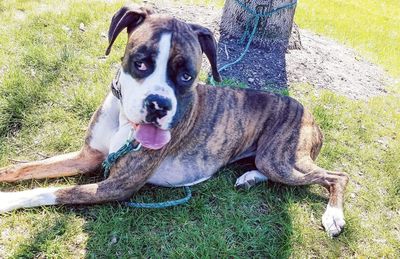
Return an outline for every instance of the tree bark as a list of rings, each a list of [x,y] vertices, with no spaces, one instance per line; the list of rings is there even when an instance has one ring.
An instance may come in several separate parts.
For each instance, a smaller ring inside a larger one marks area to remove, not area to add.
[[[303,49],[303,47],[301,41],[299,28],[296,23],[293,23],[291,35],[290,36],[288,45],[287,49],[290,50],[295,50],[293,49],[299,50]]]
[[[267,17],[261,17],[257,25],[257,30],[252,42],[260,47],[270,47],[279,46],[285,49],[288,47],[289,39],[291,34],[294,14],[296,5],[292,7],[282,9]],[[248,33],[251,33],[255,25],[255,17],[238,4],[236,0],[226,0],[220,26],[222,37],[233,37],[238,38],[242,37],[247,28]],[[296,0],[238,0],[251,10],[255,10],[259,14],[265,14],[275,9],[294,2]]]

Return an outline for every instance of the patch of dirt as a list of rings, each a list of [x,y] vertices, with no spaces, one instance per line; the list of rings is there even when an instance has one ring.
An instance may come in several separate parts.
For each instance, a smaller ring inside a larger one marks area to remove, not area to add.
[[[385,93],[385,86],[396,83],[395,79],[390,77],[383,68],[369,62],[363,58],[355,51],[331,39],[317,35],[309,31],[300,29],[300,32],[303,48],[302,50],[292,50],[286,55],[287,75],[289,84],[298,82],[309,83],[317,87],[329,89],[355,99],[361,99],[370,97]]]
[[[252,45],[242,61],[221,72],[222,77],[234,79],[241,82],[245,82],[250,88],[259,89],[283,88],[298,83],[308,83],[317,88],[329,89],[353,99],[364,99],[385,93],[385,86],[399,82],[392,78],[380,67],[367,61],[353,50],[331,39],[318,35],[306,30],[300,29],[300,35],[303,48],[299,50],[285,50],[278,47],[271,49],[266,48],[262,49]],[[158,1],[153,3],[145,1],[159,13],[165,13],[185,21],[200,24],[212,30],[219,42],[218,54],[219,62],[219,67],[236,60],[244,50],[244,43],[240,45],[238,39],[219,35],[219,25],[222,13],[222,9],[212,6],[193,6],[171,1]],[[206,59],[203,59],[203,68],[209,69],[209,65]]]

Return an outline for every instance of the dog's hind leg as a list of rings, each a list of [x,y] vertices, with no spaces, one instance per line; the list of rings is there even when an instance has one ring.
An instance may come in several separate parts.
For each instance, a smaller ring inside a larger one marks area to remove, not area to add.
[[[0,169],[0,182],[12,182],[30,179],[36,179],[51,178],[76,175],[76,174],[90,172],[96,170],[101,164],[105,156],[104,154],[88,146],[84,146],[81,151],[65,154],[42,160],[33,162],[19,164],[6,167]]]
[[[340,234],[344,227],[345,223],[343,211],[344,195],[345,188],[348,182],[349,178],[347,174],[343,172],[336,172],[327,170],[316,165],[311,158],[306,158],[295,164],[295,167],[304,174],[300,177],[306,180],[304,181],[314,182],[323,186],[327,189],[330,193],[329,201],[325,212],[322,218],[322,223],[325,229],[330,236],[336,236]]]
[[[270,162],[271,160],[259,157],[256,157],[256,165],[258,169],[273,181],[291,185],[301,185],[318,184],[324,186],[330,193],[328,205],[326,210],[322,218],[322,223],[329,236],[333,237],[339,235],[344,228],[345,222],[343,212],[343,200],[344,190],[348,180],[347,174],[340,172],[335,172],[326,170],[315,165],[311,158],[306,158],[297,163],[293,167],[289,164],[277,164]]]
[[[235,187],[239,189],[249,189],[255,185],[259,183],[267,181],[268,179],[264,174],[257,170],[250,170],[252,171],[248,171],[242,175],[236,180]]]
[[[343,202],[344,190],[348,182],[348,178],[347,174],[340,172],[334,172],[318,167],[314,162],[322,146],[323,136],[319,128],[316,124],[310,112],[306,111],[301,105],[292,100],[288,104],[283,112],[284,116],[269,128],[265,132],[258,141],[255,161],[257,169],[268,177],[272,181],[278,182],[290,185],[301,185],[318,184],[324,186],[330,193],[328,205],[326,210],[322,218],[323,225],[330,236],[336,236],[341,233],[345,224],[343,212]]]

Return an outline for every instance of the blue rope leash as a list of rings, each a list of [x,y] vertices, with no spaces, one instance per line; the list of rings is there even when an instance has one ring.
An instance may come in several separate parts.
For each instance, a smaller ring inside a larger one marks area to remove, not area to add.
[[[184,188],[186,195],[184,198],[170,201],[155,203],[145,203],[127,202],[123,203],[127,206],[137,208],[147,208],[151,209],[158,208],[165,208],[169,207],[176,206],[186,203],[191,199],[192,195],[191,191],[189,187],[185,186]]]
[[[257,31],[257,28],[259,24],[260,18],[272,16],[274,13],[281,11],[280,10],[292,8],[297,5],[297,0],[295,0],[291,3],[286,4],[276,8],[268,12],[264,13],[259,13],[255,10],[250,8],[246,4],[239,0],[235,0],[236,3],[246,11],[252,15],[252,17],[249,17],[246,23],[246,27],[244,32],[241,38],[240,42],[243,43],[248,34],[249,36],[247,43],[243,51],[239,57],[234,61],[230,63],[224,65],[217,71],[220,72],[236,64],[242,60],[248,51],[252,42]],[[251,23],[251,19],[253,19],[253,28],[250,34],[249,24]],[[215,82],[211,76],[209,80],[212,85],[215,86]]]
[[[132,129],[126,142],[119,150],[108,155],[106,159],[103,161],[102,166],[104,170],[104,178],[108,178],[111,168],[116,162],[119,158],[131,152],[136,152],[140,150],[142,146],[141,144],[135,145],[132,142]],[[124,204],[129,207],[138,208],[147,208],[156,209],[165,208],[173,206],[177,206],[186,203],[191,199],[192,195],[190,188],[185,186],[184,189],[187,197],[180,199],[163,202],[155,203],[147,203],[125,202]]]
[[[239,58],[232,62],[224,65],[218,71],[220,72],[231,66],[232,66],[241,61],[249,49],[252,41],[254,37],[257,30],[257,26],[259,22],[260,17],[259,16],[255,16],[254,24],[255,24],[251,33],[248,41],[246,45],[244,50],[239,57]]]

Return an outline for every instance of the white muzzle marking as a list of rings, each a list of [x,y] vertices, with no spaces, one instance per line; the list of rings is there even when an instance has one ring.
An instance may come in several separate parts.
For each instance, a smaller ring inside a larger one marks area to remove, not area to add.
[[[159,51],[155,63],[155,70],[141,82],[137,81],[128,73],[122,70],[119,81],[121,85],[122,103],[122,109],[127,119],[132,122],[137,123],[144,122],[147,112],[143,107],[144,100],[151,94],[159,95],[170,100],[172,105],[172,109],[168,111],[166,115],[157,121],[159,124],[161,129],[169,129],[169,128],[177,109],[177,100],[173,89],[167,84],[167,69],[171,46],[171,34],[163,34],[160,39],[159,44]]]

